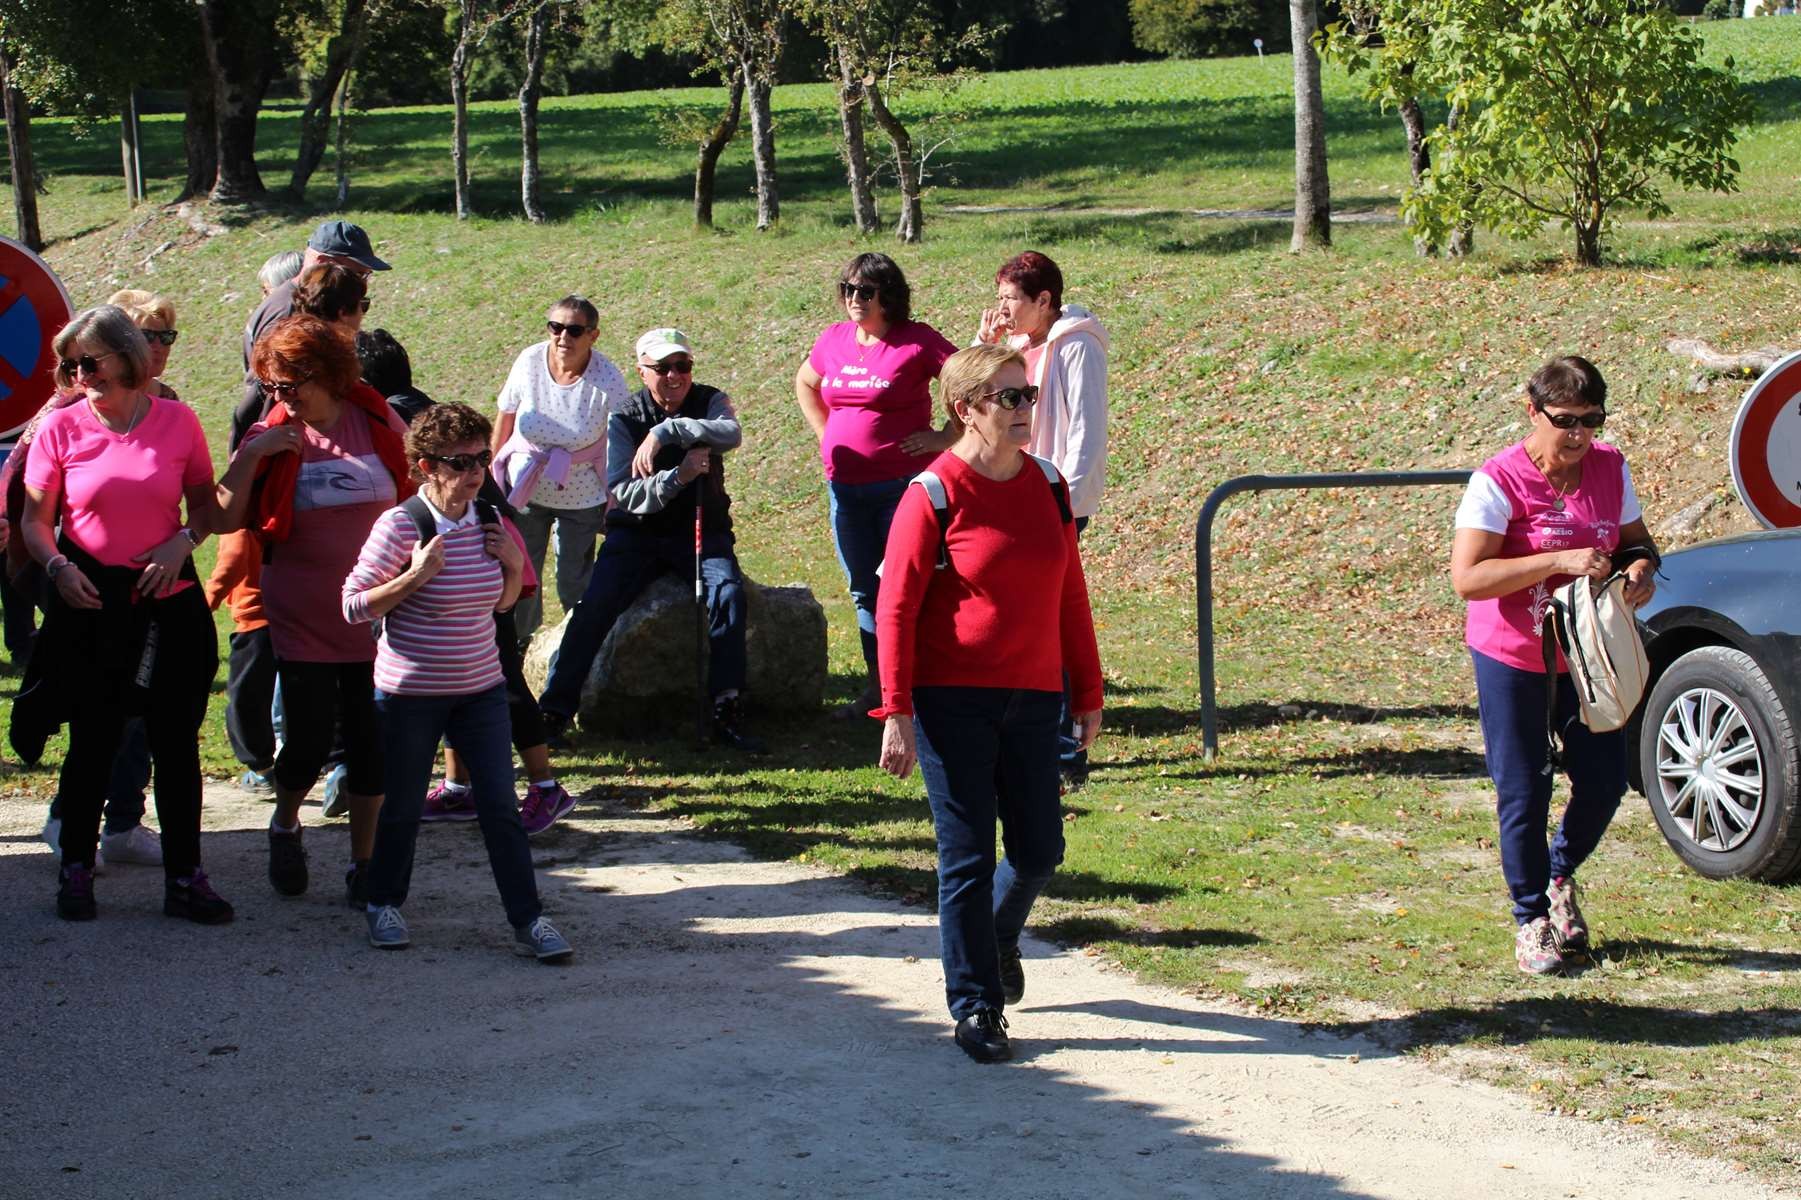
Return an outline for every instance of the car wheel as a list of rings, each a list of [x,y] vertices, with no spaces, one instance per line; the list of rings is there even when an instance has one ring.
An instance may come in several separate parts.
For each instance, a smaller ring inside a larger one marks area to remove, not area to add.
[[[1639,754],[1646,795],[1663,836],[1686,863],[1709,878],[1784,879],[1801,867],[1801,769],[1795,727],[1764,673],[1749,655],[1729,647],[1708,645],[1683,655],[1660,677],[1647,702],[1640,729]]]

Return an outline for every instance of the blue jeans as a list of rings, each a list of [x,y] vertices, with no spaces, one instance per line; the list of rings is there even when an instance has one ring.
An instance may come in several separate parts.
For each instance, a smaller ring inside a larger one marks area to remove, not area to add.
[[[1004,1009],[999,970],[999,953],[1016,949],[1032,905],[1064,857],[1056,752],[1057,692],[977,687],[916,687],[913,693],[917,754],[933,814],[938,852],[941,953],[949,1011],[958,1021],[981,1008]],[[1006,854],[996,865],[994,827],[998,816]]]
[[[473,798],[491,869],[510,923],[517,928],[531,924],[542,912],[526,835],[517,810],[514,788],[509,710],[503,683],[480,692],[453,696],[399,695],[375,691],[375,705],[381,716],[385,756],[385,798],[379,814],[374,850],[368,871],[368,894],[371,905],[403,906],[409,889],[422,806],[434,773],[440,739],[446,740],[464,761],[470,776]]]
[[[1570,781],[1571,797],[1554,840],[1547,847],[1546,832],[1554,780],[1547,767],[1545,676],[1541,673],[1521,670],[1472,650],[1487,768],[1496,789],[1500,855],[1518,925],[1549,913],[1548,884],[1553,877],[1570,877],[1597,847],[1627,787],[1627,744],[1624,730],[1596,734],[1581,723],[1577,696],[1567,673],[1558,678],[1557,716],[1563,739],[1562,766]]]
[[[110,834],[127,831],[142,823],[146,808],[146,792],[151,780],[151,764],[145,721],[140,716],[126,720],[118,751],[113,760],[104,805],[104,832]],[[48,816],[54,820],[61,820],[61,794],[53,798]]]
[[[884,559],[889,530],[898,505],[910,481],[910,477],[865,484],[843,484],[827,481],[832,525],[836,553],[847,578],[856,610],[863,656],[872,679],[877,671],[875,619],[879,582],[878,570]]]
[[[1058,734],[1058,756],[1063,770],[1085,775],[1088,763],[1087,751],[1082,748],[1080,737],[1076,730],[1070,706],[1069,677],[1066,670],[1063,674],[1063,689],[1060,708]],[[1089,523],[1089,517],[1079,517],[1074,520],[1075,530],[1079,539]]]
[[[691,581],[695,566],[692,539],[657,536],[629,526],[613,526],[603,543],[585,594],[575,609],[551,668],[539,705],[545,713],[567,718],[578,712],[582,688],[594,659],[617,620],[650,583],[668,571]],[[712,695],[743,689],[747,674],[745,594],[730,535],[712,534],[703,539],[701,571],[709,624],[709,686]]]

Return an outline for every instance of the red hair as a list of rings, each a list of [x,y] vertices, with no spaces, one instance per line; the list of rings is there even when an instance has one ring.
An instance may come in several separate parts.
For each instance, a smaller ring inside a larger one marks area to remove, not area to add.
[[[1030,300],[1047,291],[1051,294],[1051,304],[1054,309],[1062,309],[1063,276],[1056,263],[1044,254],[1034,251],[1025,251],[1004,263],[996,273],[996,284],[1012,283]]]
[[[345,397],[361,376],[360,365],[352,342],[341,330],[314,316],[295,314],[277,321],[255,344],[251,358],[251,372],[259,379],[268,378],[277,370],[295,379],[308,378],[319,383],[334,396]]]

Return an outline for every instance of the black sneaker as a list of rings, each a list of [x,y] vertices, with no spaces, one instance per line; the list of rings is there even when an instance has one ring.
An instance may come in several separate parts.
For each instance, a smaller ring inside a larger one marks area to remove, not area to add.
[[[279,894],[292,897],[304,894],[308,886],[307,856],[300,831],[284,832],[271,828],[269,832],[269,880]]]
[[[1062,763],[1059,769],[1060,794],[1066,795],[1081,791],[1087,785],[1089,777],[1089,766],[1084,763]]]
[[[1025,987],[1025,977],[1020,949],[1016,946],[1010,950],[1002,949],[999,956],[999,973],[1005,1004],[1010,1007],[1018,1004],[1023,998]]]
[[[722,697],[715,701],[712,723],[712,738],[714,742],[751,755],[760,755],[766,752],[768,746],[764,740],[740,730],[741,708],[738,696]]]
[[[91,868],[80,864],[72,864],[61,868],[59,875],[59,886],[56,902],[57,915],[66,920],[94,920],[98,914],[93,887],[93,873]]]
[[[213,889],[204,872],[198,869],[187,879],[169,879],[165,886],[164,915],[182,918],[204,925],[216,925],[230,922],[234,916],[233,907]]]
[[[545,746],[554,751],[569,751],[572,747],[569,729],[571,718],[563,714],[544,711],[541,716],[545,733]]]
[[[1011,1058],[1011,1046],[1006,1032],[1007,1022],[999,1011],[984,1007],[958,1022],[955,1031],[955,1041],[971,1058],[984,1063],[1006,1061]]]
[[[356,862],[346,870],[345,877],[346,901],[349,908],[358,912],[366,911],[368,895],[368,886],[367,882],[368,868],[367,862]]]

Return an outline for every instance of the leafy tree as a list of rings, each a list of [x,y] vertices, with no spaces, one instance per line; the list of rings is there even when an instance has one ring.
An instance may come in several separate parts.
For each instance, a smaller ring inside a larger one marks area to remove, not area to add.
[[[1262,37],[1270,49],[1285,49],[1289,38],[1287,5],[1275,0],[1130,0],[1129,8],[1133,41],[1139,48],[1175,58],[1249,53],[1256,38]]]
[[[15,227],[19,241],[35,252],[44,246],[37,206],[37,180],[30,140],[29,100],[13,82],[14,72],[11,52],[4,37],[0,35],[0,96],[7,132],[8,153],[15,212]]]
[[[740,82],[749,100],[753,161],[757,198],[757,228],[764,231],[779,221],[779,193],[770,98],[789,35],[789,0],[669,0],[655,25],[663,44],[701,59],[701,72],[713,71],[723,80]],[[738,129],[735,114],[739,100],[735,86],[731,106],[702,144],[696,179],[696,222],[711,224],[712,172],[721,151]],[[704,175],[706,193],[703,218],[702,185]]]
[[[304,196],[306,185],[323,160],[329,138],[332,111],[350,72],[354,70],[365,46],[369,24],[384,8],[383,0],[307,0],[284,13],[283,37],[297,48],[306,101],[299,120],[300,141],[287,190],[296,201]]]
[[[210,196],[215,202],[236,204],[260,199],[267,194],[255,162],[256,125],[261,104],[278,66],[281,44],[276,28],[281,12],[280,0],[198,0],[202,37],[215,98],[217,173]]]

